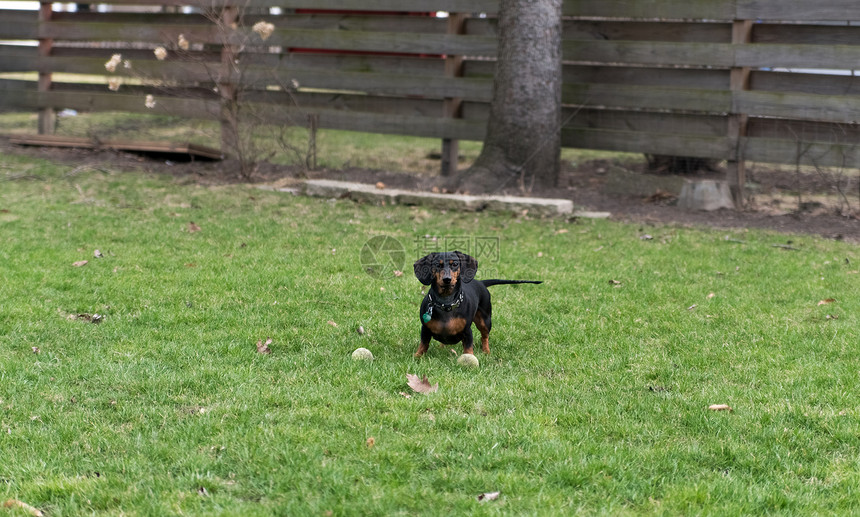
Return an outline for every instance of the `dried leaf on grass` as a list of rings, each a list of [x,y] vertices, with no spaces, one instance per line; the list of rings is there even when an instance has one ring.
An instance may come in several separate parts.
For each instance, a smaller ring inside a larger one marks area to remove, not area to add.
[[[367,448],[370,449],[374,447],[375,443],[375,438],[371,436],[367,438],[366,443]]]
[[[644,203],[666,203],[678,199],[676,195],[658,188],[653,194],[644,199]]]
[[[80,267],[84,266],[88,264],[88,261],[86,260],[80,260],[82,261],[77,261],[72,264],[75,267]]]
[[[836,300],[832,298],[827,298],[829,299],[824,299],[819,301],[817,305],[819,306],[834,303],[836,302]]]
[[[98,324],[102,322],[105,316],[98,314],[79,313],[77,314],[69,314],[66,319],[72,320],[83,321]]]
[[[12,509],[15,508],[20,509],[34,517],[41,517],[44,515],[42,511],[28,504],[18,500],[14,499],[9,499],[3,503],[3,507]]]
[[[500,495],[499,491],[494,492],[490,492],[481,494],[477,497],[478,501],[484,502],[489,501],[493,501],[498,499]]]
[[[200,231],[201,231],[201,227],[192,221],[191,220],[188,224],[187,228],[189,232],[190,233],[194,233]]]
[[[438,391],[438,383],[434,385],[431,385],[426,375],[423,376],[423,380],[416,375],[410,374],[406,374],[409,387],[418,393],[430,393]]]
[[[708,407],[709,410],[714,411],[733,411],[733,410],[729,405],[725,404],[713,404]]]
[[[272,352],[269,346],[274,341],[270,338],[267,338],[265,342],[259,340],[256,345],[257,352],[261,354],[271,354]]]

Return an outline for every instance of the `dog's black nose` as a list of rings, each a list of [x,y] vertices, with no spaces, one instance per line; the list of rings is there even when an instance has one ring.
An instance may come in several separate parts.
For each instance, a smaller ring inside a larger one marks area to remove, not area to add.
[[[452,278],[450,277],[445,277],[442,279],[444,284],[449,284],[452,282]]]

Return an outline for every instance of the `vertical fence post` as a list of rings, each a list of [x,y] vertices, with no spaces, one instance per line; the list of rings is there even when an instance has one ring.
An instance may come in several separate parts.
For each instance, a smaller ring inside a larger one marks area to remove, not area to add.
[[[236,55],[236,48],[229,40],[233,33],[233,29],[238,22],[239,10],[236,6],[226,6],[221,9],[219,24],[222,38],[221,47],[221,65],[218,89],[221,100],[220,120],[221,124],[221,152],[227,154],[234,154],[240,152],[238,128],[238,107],[237,88],[233,81]]]
[[[459,140],[446,138],[442,140],[441,171],[442,176],[449,176],[456,173],[458,165],[459,149]],[[448,55],[445,59],[445,77],[462,77],[463,57],[459,55]],[[444,98],[443,103],[443,117],[455,119],[461,117],[462,99],[458,98]],[[450,13],[448,19],[447,34],[464,34],[466,15],[462,13]]]
[[[56,125],[56,114],[53,107],[48,106],[39,109],[38,114],[38,134],[54,134]],[[46,92],[51,89],[52,75],[50,71],[46,71],[45,59],[39,66],[38,81],[38,92]],[[43,38],[40,33],[38,44],[38,54],[40,59],[51,55],[53,40],[49,38]],[[52,2],[41,2],[38,18],[40,24],[51,21],[52,11]]]
[[[727,178],[734,200],[737,209],[741,209],[745,206],[746,196],[745,190],[746,178],[745,162],[743,155],[743,141],[747,134],[748,114],[744,113],[730,113],[728,123],[728,135],[734,142],[734,157],[727,162]],[[732,40],[733,45],[743,45],[751,43],[753,20],[735,20],[733,23]],[[750,67],[732,67],[730,74],[730,88],[733,93],[750,89]]]

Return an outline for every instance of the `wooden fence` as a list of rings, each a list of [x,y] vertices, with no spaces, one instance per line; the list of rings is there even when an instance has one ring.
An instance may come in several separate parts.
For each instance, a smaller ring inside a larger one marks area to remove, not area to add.
[[[158,113],[224,120],[224,102],[232,95],[274,123],[294,123],[313,113],[319,127],[443,138],[449,154],[456,152],[455,140],[483,140],[488,115],[497,38],[495,0],[249,0],[241,9],[245,18],[233,20],[238,12],[225,0],[201,2],[205,9],[181,8],[191,0],[106,0],[117,10],[151,4],[150,12],[52,12],[49,2],[39,11],[0,11],[0,72],[38,72],[38,80],[0,79],[0,109],[42,109],[41,132],[52,130],[51,111],[62,108]],[[743,163],[747,160],[776,163],[859,168],[860,85],[850,68],[860,61],[860,25],[860,3],[854,0],[564,0],[563,146],[728,160],[732,184],[744,184]],[[51,79],[58,73],[105,76],[102,85]],[[106,81],[113,76],[151,80],[109,92]],[[104,63],[117,52],[132,66],[107,73]],[[273,24],[274,30],[265,42],[251,27],[260,20]],[[165,60],[157,60],[152,50],[160,45],[169,51]],[[36,40],[38,46],[21,46],[10,40]],[[153,95],[155,107],[145,107],[144,96]]]

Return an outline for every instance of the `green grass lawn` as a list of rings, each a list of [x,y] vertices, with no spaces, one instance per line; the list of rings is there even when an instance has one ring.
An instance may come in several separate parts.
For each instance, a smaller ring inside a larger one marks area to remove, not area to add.
[[[802,236],[630,225],[603,221],[536,220],[508,215],[438,213],[420,208],[368,206],[299,197],[242,186],[206,187],[168,177],[80,168],[0,154],[0,501],[20,500],[53,516],[80,515],[660,515],[855,514],[860,513],[860,358],[858,340],[860,248],[849,244]],[[435,243],[426,235],[439,237],[435,244],[498,242],[498,258],[482,257],[479,275],[544,280],[544,285],[494,286],[493,355],[479,354],[480,369],[458,367],[456,350],[434,344],[426,357],[415,361],[422,287],[411,273],[411,262]],[[402,276],[369,277],[360,261],[363,243],[380,234],[396,238],[406,250]],[[406,373],[427,375],[439,392],[407,397]],[[377,357],[372,363],[351,361],[350,354],[362,346]],[[257,354],[255,343],[272,337],[271,355]],[[499,491],[498,500],[478,502],[479,494]],[[710,404],[729,404],[734,411],[709,411]],[[78,316],[103,315],[99,325]],[[13,508],[0,514],[29,515]]]

